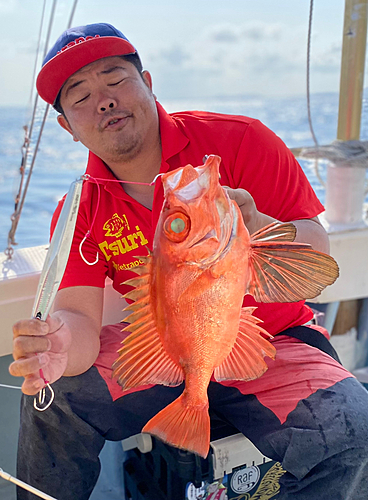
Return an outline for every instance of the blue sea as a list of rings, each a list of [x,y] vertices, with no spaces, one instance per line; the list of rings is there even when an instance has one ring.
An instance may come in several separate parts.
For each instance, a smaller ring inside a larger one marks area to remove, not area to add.
[[[51,110],[45,127],[23,210],[16,234],[17,248],[46,244],[48,240],[50,219],[58,201],[67,191],[72,181],[84,173],[87,155],[86,149],[81,145],[72,141],[71,136],[60,128],[56,121],[56,113]],[[268,98],[252,96],[238,96],[233,98],[221,97],[206,100],[168,101],[162,103],[168,112],[190,109],[196,109],[235,114],[242,114],[259,119],[276,133],[290,147],[312,146],[313,142],[308,123],[306,96],[287,98]],[[0,252],[7,247],[7,237],[10,227],[10,217],[14,210],[14,197],[18,189],[20,177],[21,149],[24,139],[23,126],[29,122],[30,110],[2,107],[0,111]],[[311,95],[311,110],[314,130],[319,144],[327,144],[336,139],[338,107],[338,97],[337,92]],[[324,190],[314,171],[314,162],[301,161],[302,166],[321,201],[324,202]],[[362,140],[368,140],[368,99],[364,99],[361,136]],[[325,178],[326,162],[320,161],[321,178]],[[38,118],[42,115],[40,109]]]

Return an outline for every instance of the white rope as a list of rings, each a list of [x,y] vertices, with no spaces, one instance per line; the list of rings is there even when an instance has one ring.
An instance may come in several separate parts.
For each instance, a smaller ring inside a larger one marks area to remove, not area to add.
[[[74,0],[74,4],[73,4],[69,19],[68,21],[67,28],[68,30],[71,27],[73,20],[75,12],[77,6],[78,0]]]
[[[353,140],[349,141],[334,140],[330,145],[315,147],[306,147],[301,150],[300,156],[304,158],[324,158],[332,162],[337,166],[355,167],[364,168],[368,168],[368,141]]]
[[[4,471],[0,467],[0,477],[15,484],[20,487],[28,491],[45,500],[57,500],[56,498],[49,495],[43,492],[12,476]]]
[[[37,140],[32,153],[32,158],[28,173],[26,182],[23,189],[23,180],[28,158],[31,154],[30,147],[32,139],[33,130],[35,123],[36,112],[38,109],[38,93],[36,93],[31,122],[30,127],[25,126],[25,132],[24,151],[22,158],[22,166],[21,170],[22,174],[14,212],[11,216],[11,228],[8,235],[8,246],[4,251],[10,260],[14,252],[13,245],[16,245],[15,236],[25,200],[33,171],[34,166],[50,105],[48,104],[45,106],[42,120],[38,133]],[[55,14],[57,5],[57,0],[53,0],[49,22],[44,47],[43,60],[47,53]],[[68,22],[67,28],[70,28],[75,12],[77,6],[78,0],[74,0]],[[44,10],[42,16],[42,20],[40,28],[41,35],[44,19]],[[35,65],[37,63],[38,53],[37,53]],[[43,7],[45,8],[46,0]]]
[[[0,384],[0,387],[14,389],[19,389],[20,391],[21,387],[17,386],[13,386],[4,384]]]

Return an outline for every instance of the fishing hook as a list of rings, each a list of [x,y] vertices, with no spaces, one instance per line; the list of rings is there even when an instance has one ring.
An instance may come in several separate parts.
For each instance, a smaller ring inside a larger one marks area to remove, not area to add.
[[[34,408],[39,411],[42,412],[48,409],[51,405],[54,399],[55,395],[54,391],[49,383],[47,383],[45,387],[39,391],[38,398],[38,403],[36,396],[34,399]],[[45,404],[47,405],[43,406],[45,402],[46,398],[46,388],[48,388],[50,392],[50,400]]]
[[[85,236],[82,240],[79,246],[79,252],[81,257],[86,264],[90,266],[96,265],[99,259],[99,255],[97,251],[96,253],[96,260],[93,262],[89,262],[84,256],[82,250],[82,246],[87,238],[90,234],[90,232],[88,231]]]

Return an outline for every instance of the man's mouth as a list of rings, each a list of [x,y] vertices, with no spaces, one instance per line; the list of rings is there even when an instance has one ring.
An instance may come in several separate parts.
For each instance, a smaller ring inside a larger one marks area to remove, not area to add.
[[[116,117],[112,117],[104,121],[103,125],[103,129],[113,130],[118,128],[126,123],[128,119],[131,115],[123,115],[125,116]]]
[[[118,122],[120,120],[117,118],[115,119],[114,119],[108,122],[108,125],[113,125],[113,124]]]

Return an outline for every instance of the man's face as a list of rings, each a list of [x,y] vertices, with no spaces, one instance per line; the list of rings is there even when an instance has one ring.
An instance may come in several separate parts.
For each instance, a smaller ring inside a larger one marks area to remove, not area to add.
[[[61,114],[58,118],[60,125],[71,133],[75,141],[81,142],[109,165],[123,161],[129,161],[137,157],[141,152],[150,148],[159,140],[159,128],[155,98],[152,92],[152,85],[151,78],[148,72],[143,72],[143,79],[134,65],[119,57],[108,57],[94,62],[84,67],[69,78],[62,88],[60,102],[66,117],[66,120]]]

